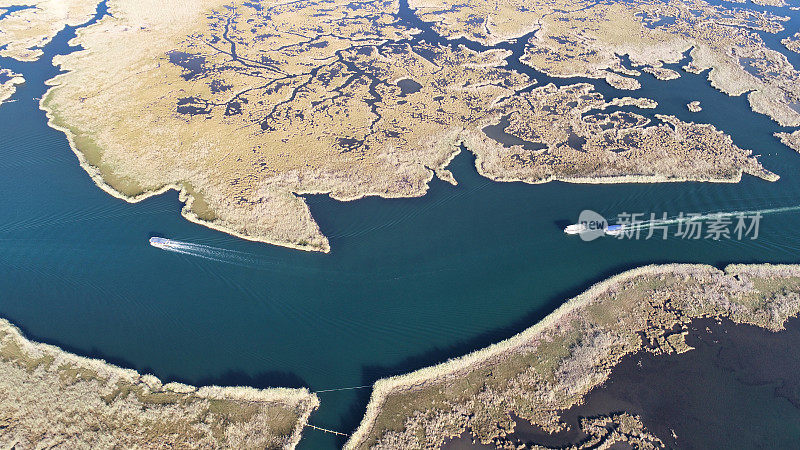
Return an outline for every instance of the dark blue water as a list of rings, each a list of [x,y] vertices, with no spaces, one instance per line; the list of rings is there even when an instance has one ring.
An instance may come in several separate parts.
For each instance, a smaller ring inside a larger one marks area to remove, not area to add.
[[[307,253],[242,240],[184,221],[175,192],[130,205],[101,192],[80,168],[62,133],[49,128],[36,100],[45,92],[44,81],[57,73],[50,63],[52,55],[71,51],[66,43],[73,31],[68,29],[46,48],[47,57],[32,64],[0,58],[0,65],[24,74],[28,82],[17,89],[16,102],[0,106],[0,315],[21,326],[30,337],[161,377],[196,384],[308,387],[315,390],[366,385],[381,377],[401,373],[456,356],[510,336],[539,320],[568,298],[600,279],[637,265],[667,262],[702,262],[721,266],[730,262],[799,262],[798,212],[764,216],[758,241],[685,241],[680,239],[635,241],[600,239],[590,243],[562,234],[561,227],[576,220],[581,209],[590,208],[612,217],[621,212],[701,212],[747,210],[800,205],[800,156],[778,143],[771,133],[780,129],[765,117],[751,113],[744,97],[731,98],[710,88],[703,73],[664,83],[643,74],[643,89],[632,94],[658,99],[660,110],[683,119],[712,123],[733,136],[735,142],[760,154],[763,165],[783,177],[776,184],[746,176],[740,184],[705,183],[604,185],[494,183],[476,174],[471,154],[464,152],[451,163],[459,186],[433,181],[426,197],[415,199],[364,199],[344,204],[319,195],[308,198],[312,212],[333,246],[330,254]],[[369,389],[320,393],[322,407],[311,419],[318,426],[352,432],[362,416]],[[153,234],[222,249],[204,253],[217,260],[157,250],[146,243]],[[303,448],[327,448],[342,442],[309,428],[304,435]],[[705,111],[691,115],[684,104],[700,99]]]
[[[757,326],[735,324],[728,320],[700,319],[692,321],[687,328],[686,343],[694,349],[683,354],[656,355],[643,351],[625,356],[612,370],[607,381],[588,393],[582,403],[559,413],[566,429],[554,434],[549,434],[525,421],[518,419],[514,432],[508,439],[510,445],[528,444],[527,449],[534,443],[552,448],[565,448],[586,440],[579,423],[582,418],[603,416],[625,412],[640,417],[645,429],[656,436],[670,449],[796,449],[800,436],[800,353],[796,342],[800,341],[800,318],[787,320],[786,328],[778,334]],[[466,436],[460,442],[469,443],[473,436]],[[455,448],[475,448],[464,445]]]

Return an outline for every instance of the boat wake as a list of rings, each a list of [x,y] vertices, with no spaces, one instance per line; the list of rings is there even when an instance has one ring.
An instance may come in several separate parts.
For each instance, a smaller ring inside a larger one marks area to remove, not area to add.
[[[200,244],[158,237],[151,237],[149,241],[152,246],[163,250],[191,256],[199,257],[217,262],[232,264],[249,267],[256,267],[262,265],[264,261],[254,255],[244,252]]]
[[[688,215],[676,216],[664,219],[647,220],[640,222],[623,224],[624,230],[638,230],[679,224],[689,222],[699,222],[713,220],[736,218],[741,217],[752,218],[756,216],[762,216],[796,211],[800,211],[800,205],[794,206],[753,210],[726,212],[719,212],[696,215]]]
[[[621,220],[623,215],[618,216],[618,223],[610,226],[601,215],[594,213],[597,219],[592,222],[581,222],[567,226],[563,231],[567,234],[573,234],[598,233],[610,236],[624,236],[644,230],[655,229],[665,229],[672,225],[679,225],[690,222],[725,221],[727,225],[741,220],[749,221],[760,220],[762,216],[791,212],[800,211],[800,205],[752,210],[743,210],[728,212],[718,212],[698,214],[690,214],[650,219],[634,217],[627,213],[626,221]]]
[[[326,280],[340,282],[356,282],[363,286],[365,277],[364,272],[343,270],[323,267],[315,267],[305,264],[299,265],[288,262],[286,258],[274,258],[262,255],[207,245],[159,237],[151,237],[149,241],[150,245],[161,250],[203,259],[219,263],[234,265],[248,269],[295,275],[300,271],[305,274],[312,274],[319,280]],[[377,277],[370,281],[375,283],[396,282],[409,278],[430,276],[438,273],[457,269],[449,268],[443,268],[435,270],[395,274],[388,273],[381,277]]]

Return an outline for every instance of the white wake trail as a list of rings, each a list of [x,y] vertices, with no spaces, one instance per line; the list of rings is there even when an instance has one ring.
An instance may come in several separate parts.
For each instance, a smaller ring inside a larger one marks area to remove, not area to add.
[[[697,215],[692,215],[676,216],[671,218],[650,220],[629,224],[624,224],[625,229],[634,230],[638,230],[659,226],[666,226],[684,223],[691,221],[696,222],[726,218],[738,217],[740,216],[748,218],[795,211],[800,211],[800,205],[794,206],[774,208],[728,212],[720,212]]]
[[[152,246],[163,250],[191,256],[199,257],[217,262],[255,268],[269,263],[255,255],[244,252],[217,247],[201,244],[162,238],[154,238],[150,241]]]

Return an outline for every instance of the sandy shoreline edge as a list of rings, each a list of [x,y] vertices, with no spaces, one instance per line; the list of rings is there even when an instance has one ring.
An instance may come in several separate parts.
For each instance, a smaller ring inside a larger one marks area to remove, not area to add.
[[[712,266],[701,264],[676,264],[650,265],[635,268],[613,276],[595,284],[582,293],[570,299],[539,322],[510,338],[456,358],[408,373],[378,380],[375,384],[364,417],[356,430],[344,446],[348,449],[363,448],[368,443],[385,402],[394,393],[411,392],[422,387],[439,383],[445,380],[451,380],[463,375],[500,355],[507,354],[527,346],[551,328],[557,328],[563,326],[562,320],[590,305],[604,294],[626,282],[641,276],[657,277],[664,275],[698,272],[713,274],[717,273],[737,279],[740,272],[746,272],[751,275],[755,273],[764,273],[767,277],[772,275],[800,277],[800,265],[787,265],[755,264],[751,265],[731,264],[720,270]],[[793,310],[792,316],[798,312]]]
[[[65,402],[58,410],[78,411],[72,434],[63,437],[74,442],[91,442],[91,420],[81,420],[99,415],[110,424],[109,434],[122,431],[127,422],[136,423],[161,410],[170,418],[170,410],[184,409],[181,419],[199,418],[199,423],[187,422],[201,430],[211,420],[207,414],[195,416],[197,410],[210,404],[213,412],[215,403],[224,405],[226,409],[218,414],[229,412],[252,417],[235,426],[257,425],[263,418],[254,413],[263,410],[277,411],[295,418],[289,434],[279,436],[286,448],[294,448],[299,441],[310,416],[319,406],[319,397],[305,389],[204,386],[197,387],[175,382],[164,384],[156,377],[114,365],[102,360],[79,356],[65,351],[53,345],[32,341],[26,338],[20,329],[6,319],[0,318],[0,372],[4,383],[17,383],[28,386],[22,394],[29,397],[26,401],[37,407],[32,411],[7,402],[12,401],[16,392],[6,391],[7,398],[0,402],[0,415],[13,417],[12,427],[4,431],[0,444],[17,436],[34,435],[45,441],[52,429],[62,425],[61,418],[41,401],[53,395],[56,402]],[[130,405],[140,405],[143,418],[137,420],[136,413],[124,412]],[[34,419],[43,426],[42,430],[26,428]],[[70,404],[77,392],[80,396],[79,404]],[[186,431],[185,439],[192,439],[193,433]],[[157,438],[172,439],[176,436],[158,436]],[[26,416],[39,415],[28,422]],[[61,380],[54,386],[47,381]]]
[[[533,185],[557,181],[576,184],[644,184],[690,182],[729,183],[739,183],[745,171],[740,169],[734,178],[701,179],[686,177],[669,177],[658,175],[629,175],[598,177],[560,177],[556,175],[545,179],[533,180],[520,177],[507,177],[491,174],[484,167],[484,161],[480,154],[470,150],[470,136],[461,136],[467,129],[463,129],[449,146],[453,149],[442,163],[441,167],[426,167],[429,174],[424,181],[424,190],[416,195],[405,195],[389,192],[368,192],[355,196],[344,198],[331,195],[331,191],[298,191],[294,195],[328,195],[335,200],[343,202],[354,201],[368,197],[393,198],[417,198],[425,196],[430,187],[429,183],[436,177],[452,185],[457,185],[457,180],[447,168],[454,158],[460,154],[462,146],[475,156],[475,168],[478,174],[494,182],[502,183],[513,182],[520,182]],[[185,204],[181,209],[181,215],[190,222],[246,240],[274,245],[303,251],[329,253],[331,249],[326,237],[323,248],[299,245],[286,241],[273,239],[269,237],[248,235],[241,233],[226,225],[202,219],[192,209],[195,198],[184,186],[176,184],[168,184],[156,190],[146,191],[134,196],[126,195],[107,183],[101,170],[88,162],[85,156],[75,143],[74,134],[70,128],[56,124],[54,112],[47,105],[47,99],[51,90],[58,86],[47,82],[50,87],[40,100],[40,108],[45,112],[48,119],[48,126],[65,134],[70,147],[77,158],[80,166],[90,177],[97,187],[114,197],[130,203],[135,203],[174,190],[179,193],[179,200]],[[780,177],[771,173],[774,178],[767,178],[768,181],[776,181]]]

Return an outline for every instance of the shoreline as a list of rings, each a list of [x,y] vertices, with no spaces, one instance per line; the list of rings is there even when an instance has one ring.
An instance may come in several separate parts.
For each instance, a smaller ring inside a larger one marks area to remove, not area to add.
[[[462,356],[408,373],[378,380],[375,384],[363,419],[344,447],[348,449],[362,448],[377,443],[368,439],[373,438],[379,441],[385,434],[373,435],[376,424],[388,399],[394,394],[412,394],[426,388],[431,388],[468,375],[472,372],[487,367],[494,371],[501,356],[509,356],[515,352],[529,350],[535,355],[549,331],[560,330],[569,326],[565,322],[581,310],[585,311],[592,306],[601,305],[602,296],[628,282],[641,277],[656,277],[675,274],[691,277],[695,272],[716,276],[722,275],[726,279],[740,279],[740,273],[778,275],[782,271],[792,273],[794,277],[800,276],[800,265],[785,265],[755,264],[751,265],[729,264],[722,270],[709,265],[672,263],[663,265],[647,265],[623,272],[593,285],[582,293],[568,300],[536,324],[509,338]],[[734,310],[696,313],[697,317],[726,317],[737,323],[754,323],[758,319],[746,320],[734,316]],[[676,353],[691,350],[684,342],[675,341],[671,338],[682,334],[673,334],[655,338],[663,340]],[[795,307],[786,318],[771,318],[777,323],[756,324],[776,332],[786,319],[799,313]],[[614,367],[622,355],[630,353],[629,351],[596,361],[602,365]],[[649,325],[654,328],[660,325],[670,328],[670,323]],[[451,432],[445,425],[439,432]],[[456,409],[462,405],[445,403]],[[425,415],[425,410],[413,413]],[[579,399],[587,393],[579,392]],[[625,314],[623,310],[614,314]],[[463,414],[470,414],[463,410],[459,410]],[[378,431],[390,432],[385,428]]]
[[[25,84],[26,81],[23,75],[16,73],[9,69],[0,68],[0,74],[9,78],[6,81],[0,84],[0,106],[11,99],[16,92],[16,87]]]
[[[381,411],[379,403],[385,400],[393,391],[406,387],[410,387],[423,384],[427,381],[434,381],[438,378],[454,374],[459,371],[467,369],[494,356],[519,347],[526,344],[530,339],[556,323],[559,319],[585,305],[597,295],[609,287],[621,281],[643,274],[651,274],[650,270],[656,270],[662,266],[650,265],[626,271],[594,284],[585,291],[567,301],[534,325],[509,338],[462,356],[451,359],[436,365],[427,367],[408,373],[378,380],[375,384],[364,417],[356,430],[346,444],[344,448],[355,449],[370,431],[368,427],[376,420]]]
[[[688,177],[669,177],[661,175],[625,175],[601,177],[565,177],[553,176],[539,180],[533,180],[520,177],[504,177],[491,174],[483,167],[483,158],[480,153],[469,149],[470,131],[462,128],[449,146],[454,149],[442,162],[441,167],[425,167],[429,174],[423,182],[424,190],[416,195],[395,194],[388,192],[366,192],[356,196],[344,197],[333,195],[331,191],[318,191],[308,190],[292,192],[295,196],[312,195],[326,195],[339,202],[354,201],[368,197],[377,197],[385,199],[410,198],[419,198],[426,195],[430,187],[429,183],[436,177],[454,186],[458,184],[456,178],[447,168],[454,158],[460,154],[462,146],[475,157],[475,170],[481,176],[498,183],[520,182],[532,185],[549,183],[555,181],[576,184],[646,184],[692,182],[715,183],[737,183],[741,181],[744,173],[773,182],[778,180],[780,176],[767,172],[775,177],[762,177],[739,169],[736,178],[701,179]],[[90,163],[75,143],[73,130],[55,123],[55,114],[46,104],[50,91],[60,85],[48,83],[56,78],[47,81],[49,88],[39,101],[40,108],[46,113],[48,126],[64,134],[72,151],[78,159],[79,165],[90,177],[96,186],[113,197],[120,199],[128,203],[135,203],[174,190],[179,193],[179,200],[184,203],[180,213],[182,217],[190,222],[246,240],[311,252],[330,253],[331,249],[326,235],[320,233],[325,240],[325,245],[321,248],[263,237],[243,234],[224,224],[220,224],[200,218],[191,208],[196,198],[184,186],[172,183],[157,189],[143,192],[132,196],[124,194],[106,182],[101,169]]]
[[[794,386],[800,381],[794,369],[800,356],[794,344],[800,336],[800,319],[796,315],[785,322],[784,329],[777,333],[750,324],[738,324],[726,318],[694,318],[687,324],[686,341],[692,351],[670,354],[656,354],[644,349],[625,355],[612,370],[607,380],[587,393],[581,403],[557,412],[564,427],[560,432],[550,433],[513,414],[514,431],[499,439],[498,447],[510,449],[521,445],[551,448],[588,448],[593,444],[617,442],[639,443],[641,448],[753,448],[766,444],[772,448],[784,448],[797,441],[797,435],[775,427],[762,427],[757,437],[747,431],[747,425],[760,420],[763,413],[774,421],[780,415],[787,413],[786,423],[792,423],[800,414],[800,406],[795,396],[780,387],[774,391],[764,386]],[[455,445],[469,443],[474,439],[468,431],[447,443]],[[754,395],[761,403],[761,407],[751,408]],[[696,379],[698,372],[704,374],[700,380]],[[714,396],[710,401],[707,397],[712,391]],[[722,422],[713,419],[725,416]],[[593,426],[604,423],[610,426]],[[792,405],[784,403],[788,398]]]
[[[173,183],[165,185],[155,190],[148,190],[136,195],[127,195],[121,192],[108,183],[103,176],[103,171],[88,161],[84,153],[79,149],[74,140],[75,134],[70,128],[56,124],[55,114],[52,109],[47,106],[46,101],[51,91],[61,85],[50,82],[58,77],[46,81],[46,85],[50,86],[39,101],[39,108],[46,113],[48,126],[63,133],[66,137],[70,148],[78,160],[80,167],[86,172],[97,187],[113,197],[132,204],[163,194],[171,190],[178,192],[180,201],[185,204],[181,209],[181,216],[190,222],[246,240],[274,245],[287,248],[312,252],[330,253],[331,249],[326,236],[322,235],[325,240],[325,245],[321,248],[300,245],[289,242],[262,237],[243,234],[225,225],[222,225],[200,218],[191,208],[195,198],[184,186]],[[336,196],[330,191],[299,190],[291,193],[296,196],[313,195],[327,195],[338,202],[347,202],[354,201],[368,197],[377,197],[385,199],[412,198],[419,198],[425,196],[430,188],[429,184],[435,177],[454,186],[458,184],[452,173],[446,168],[461,151],[459,139],[452,144],[453,149],[442,162],[440,167],[425,167],[428,174],[423,183],[424,190],[414,195],[395,194],[388,192],[367,192],[356,196],[348,197]]]
[[[260,427],[271,420],[291,420],[291,431],[272,435],[270,429],[261,434],[243,433],[241,439],[281,441],[284,448],[294,448],[299,441],[310,416],[319,406],[319,398],[307,389],[204,386],[197,387],[175,382],[164,384],[155,376],[120,367],[102,360],[76,355],[53,345],[29,340],[18,327],[0,317],[0,372],[4,383],[19,384],[19,391],[6,391],[8,400],[0,401],[0,417],[6,415],[16,418],[4,432],[0,442],[17,443],[33,439],[59,439],[76,444],[89,444],[103,438],[92,436],[99,431],[92,428],[92,423],[108,421],[103,432],[129,443],[142,439],[162,439],[179,443],[183,439],[203,439],[206,443],[232,439],[227,433],[235,434],[248,427]],[[172,420],[186,425],[172,434],[150,436],[159,426],[170,427],[169,423],[161,424],[157,422],[147,425],[154,415],[166,421]],[[14,396],[25,395],[25,406],[13,402]],[[62,414],[78,415],[73,426]],[[225,431],[222,436],[208,434],[213,429]],[[68,426],[71,431],[60,436],[58,431]],[[139,418],[135,412],[140,404]],[[61,380],[53,387],[54,380]],[[52,402],[57,403],[55,412]]]
[[[319,227],[302,195],[327,195],[336,201],[349,201],[373,196],[383,198],[414,198],[426,195],[431,180],[435,177],[452,184],[456,183],[455,176],[445,168],[463,145],[476,156],[476,171],[482,176],[496,182],[520,182],[536,184],[558,181],[580,184],[669,183],[693,181],[719,183],[735,183],[741,181],[743,172],[770,181],[776,181],[779,177],[765,169],[750,155],[754,152],[725,154],[726,160],[712,166],[709,173],[704,173],[704,166],[682,167],[691,164],[694,153],[672,155],[681,164],[681,170],[653,169],[653,175],[645,175],[656,157],[650,146],[644,150],[650,153],[608,162],[609,156],[592,155],[572,161],[575,155],[555,161],[545,160],[526,167],[503,165],[501,158],[507,156],[488,144],[477,129],[492,110],[488,108],[480,118],[473,117],[455,126],[451,123],[438,134],[425,133],[423,141],[406,144],[424,147],[417,153],[399,155],[390,151],[373,155],[366,166],[305,167],[293,163],[250,174],[250,168],[238,174],[252,179],[240,192],[229,188],[235,182],[219,175],[212,166],[184,167],[182,163],[193,158],[180,152],[189,148],[184,141],[164,144],[173,153],[171,162],[183,171],[149,179],[139,171],[126,171],[121,154],[133,158],[136,153],[130,149],[138,143],[117,140],[115,129],[106,127],[113,139],[99,146],[94,139],[107,135],[82,131],[93,126],[77,121],[62,110],[67,107],[89,107],[81,104],[87,99],[68,97],[71,79],[83,73],[73,63],[84,62],[79,56],[67,58],[70,53],[58,57],[53,63],[63,71],[45,82],[46,90],[38,105],[46,113],[48,126],[64,134],[81,167],[98,187],[114,197],[132,204],[174,189],[182,203],[181,216],[193,223],[243,239],[299,250],[330,253],[330,243]],[[81,28],[71,42],[101,44],[86,37],[93,36],[90,28]],[[732,141],[699,150],[707,167],[709,150],[728,151]],[[635,104],[646,100],[625,98],[608,100],[597,107],[602,109],[614,104]],[[728,138],[711,125],[689,122],[685,124],[706,132],[710,130]],[[405,176],[394,176],[384,183],[377,164],[381,170],[388,172],[405,171]],[[233,151],[236,146],[230,142],[215,142],[213,149]],[[311,155],[318,158],[331,158],[332,148],[321,148]],[[565,169],[563,164],[584,164],[574,169]],[[601,172],[619,173],[606,176],[590,176]],[[174,77],[179,69],[169,66]],[[514,70],[508,76],[522,75]],[[84,56],[93,54],[91,50],[85,50]],[[597,162],[601,167],[586,167]],[[153,56],[164,57],[160,50]],[[492,97],[496,102],[501,92]],[[591,89],[595,85],[582,83]],[[197,173],[203,182],[197,183]],[[67,96],[64,103],[59,96]],[[238,197],[244,191],[247,197]]]
[[[303,251],[329,253],[331,248],[327,245],[321,249],[255,236],[245,235],[231,228],[202,219],[192,211],[191,207],[195,200],[195,196],[189,193],[184,186],[176,184],[168,184],[151,191],[146,190],[139,194],[131,196],[124,194],[106,182],[100,169],[94,165],[89,163],[83,152],[79,150],[74,141],[74,134],[70,128],[55,124],[55,116],[52,110],[46,106],[46,100],[52,89],[60,85],[46,83],[50,87],[41,98],[39,102],[40,109],[44,111],[48,120],[47,125],[55,130],[62,132],[66,137],[70,148],[78,160],[80,167],[86,172],[97,187],[113,197],[132,204],[140,202],[154,196],[160,195],[172,190],[178,192],[180,201],[184,203],[180,213],[182,217],[190,222],[246,240],[254,242],[259,242]]]

